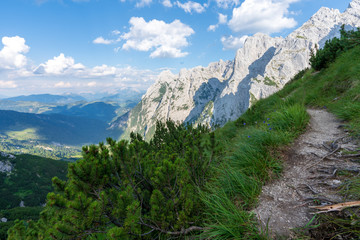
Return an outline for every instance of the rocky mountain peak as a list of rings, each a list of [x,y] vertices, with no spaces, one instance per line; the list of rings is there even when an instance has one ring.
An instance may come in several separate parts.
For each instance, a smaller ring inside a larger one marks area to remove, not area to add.
[[[260,99],[268,96],[279,90],[298,72],[309,66],[310,51],[318,44],[321,48],[327,40],[340,35],[339,31],[343,23],[349,29],[360,26],[360,0],[353,0],[350,4],[348,9],[343,13],[336,9],[322,8],[305,23],[285,38],[279,37],[274,38],[262,33],[258,33],[246,39],[244,46],[237,51],[233,61],[220,61],[209,64],[207,68],[199,66],[191,69],[182,69],[179,74],[173,74],[169,71],[161,73],[156,83],[150,87],[139,105],[132,110],[129,117],[128,127],[123,137],[127,138],[131,131],[138,132],[149,138],[154,134],[156,120],[163,120],[170,119],[181,122],[202,123],[210,126],[217,125],[223,125],[227,122],[236,119],[243,113],[255,102]]]
[[[352,15],[356,17],[360,17],[360,0],[353,0],[349,5],[346,11],[344,12],[351,15]]]
[[[351,2],[350,3],[348,8],[359,9],[360,9],[360,0],[354,0]]]

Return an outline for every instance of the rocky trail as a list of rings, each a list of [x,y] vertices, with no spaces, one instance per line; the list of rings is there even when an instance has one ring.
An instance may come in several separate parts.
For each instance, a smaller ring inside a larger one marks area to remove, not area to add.
[[[352,152],[358,152],[360,148],[359,143],[349,136],[343,128],[342,122],[338,120],[331,114],[324,110],[315,110],[311,109],[307,111],[311,117],[309,126],[306,132],[298,138],[295,142],[284,154],[284,163],[283,176],[279,179],[263,187],[262,193],[259,199],[259,203],[254,212],[257,216],[263,229],[267,228],[273,239],[294,239],[294,233],[291,229],[303,227],[314,217],[314,212],[321,211],[308,207],[316,205],[329,205],[351,201],[351,199],[346,199],[338,193],[339,188],[349,176],[344,176],[344,171],[348,174],[356,176],[360,173],[360,158],[359,154],[349,154]]]

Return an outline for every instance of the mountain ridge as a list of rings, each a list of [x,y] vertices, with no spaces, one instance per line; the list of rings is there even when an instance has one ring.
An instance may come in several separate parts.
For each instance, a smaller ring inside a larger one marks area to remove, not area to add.
[[[249,108],[253,103],[278,91],[288,82],[293,75],[309,66],[309,60],[311,52],[318,44],[321,48],[328,39],[340,36],[339,30],[343,24],[347,30],[360,26],[360,0],[353,0],[343,14],[338,10],[323,7],[299,28],[295,30],[285,38],[279,37],[274,38],[262,33],[258,33],[246,40],[243,47],[238,50],[233,61],[222,61],[211,63],[206,67],[197,66],[191,69],[182,69],[178,74],[174,74],[169,71],[163,72],[159,75],[158,79],[148,90],[138,105],[130,112],[126,130],[122,137],[127,139],[131,131],[137,132],[149,139],[154,132],[156,120],[164,121],[168,119],[196,124],[201,123],[210,126],[222,125],[237,118]]]

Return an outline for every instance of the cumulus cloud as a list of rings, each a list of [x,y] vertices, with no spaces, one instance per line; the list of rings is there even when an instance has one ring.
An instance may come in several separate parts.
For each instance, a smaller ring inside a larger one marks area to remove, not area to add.
[[[129,66],[124,67],[103,65],[92,67],[87,67],[80,63],[77,63],[73,58],[62,53],[36,66],[27,63],[26,58],[23,54],[27,52],[29,48],[25,43],[24,39],[20,37],[4,37],[3,40],[4,47],[0,51],[0,69],[5,68],[0,71],[0,89],[6,89],[7,94],[14,95],[34,93],[60,93],[63,91],[79,92],[86,91],[96,91],[100,90],[107,91],[112,91],[123,87],[144,90],[148,88],[155,80],[160,71],[156,70],[139,69]],[[153,55],[165,56],[169,51],[172,55],[178,55],[185,54],[180,51],[171,53],[172,49],[162,48],[156,45],[153,49],[161,48]],[[112,35],[120,35],[118,31]],[[173,46],[171,44],[163,46]]]
[[[105,39],[101,36],[93,40],[93,43],[96,44],[103,44],[108,45],[114,43],[114,40]]]
[[[235,6],[239,4],[240,1],[238,0],[216,0],[217,6],[223,8],[228,8],[235,5]]]
[[[57,83],[53,86],[56,88],[70,88],[74,86],[69,82],[68,82],[61,81]]]
[[[236,50],[242,47],[244,47],[243,46],[245,42],[248,37],[247,35],[240,37],[235,37],[231,35],[228,37],[223,36],[221,39],[221,41],[223,45],[223,49],[226,50]]]
[[[19,68],[24,67],[27,63],[27,59],[25,55],[24,54],[28,52],[30,48],[25,43],[25,39],[18,36],[14,36],[16,37],[3,37],[2,39],[2,43],[4,46],[0,51],[0,68],[11,69]]]
[[[179,7],[183,9],[185,12],[190,13],[194,12],[199,13],[201,13],[205,11],[205,7],[197,2],[189,1],[185,3],[180,3],[178,0],[175,4]]]
[[[210,25],[208,28],[208,31],[215,31],[217,29],[218,25],[218,24],[214,25]]]
[[[122,39],[126,40],[121,49],[127,50],[132,49],[140,51],[153,51],[150,55],[151,58],[164,57],[177,58],[186,56],[188,52],[182,52],[181,48],[189,46],[188,37],[195,33],[192,28],[178,20],[174,20],[173,22],[169,23],[155,19],[147,22],[141,17],[132,17],[129,22],[131,26],[129,32],[122,35]]]
[[[62,52],[60,55],[49,60],[45,63],[41,64],[35,69],[34,73],[37,74],[41,74],[60,75],[79,70],[82,70],[86,67],[80,63],[75,63],[74,59],[71,57],[66,57]]]
[[[6,81],[0,80],[0,89],[16,88],[18,85],[13,81]]]
[[[96,66],[92,68],[87,70],[87,73],[88,77],[98,77],[109,76],[113,76],[115,77],[117,70],[117,68],[112,66],[108,66],[104,64],[100,66]]]
[[[286,17],[290,3],[298,1],[299,0],[245,0],[240,7],[233,9],[233,14],[231,19],[228,24],[231,29],[235,32],[240,32],[250,34],[258,32],[261,32],[269,34],[271,33],[280,32],[282,29],[295,27],[297,23],[293,18]]]
[[[220,26],[218,25],[225,24],[227,23],[227,15],[226,15],[219,13],[218,16],[218,23],[215,25],[211,25],[208,27],[208,31],[214,31]]]
[[[227,22],[227,15],[226,15],[219,13],[218,17],[219,21],[219,24],[226,24]]]
[[[172,7],[173,5],[170,0],[163,0],[162,2],[163,6],[168,7]]]

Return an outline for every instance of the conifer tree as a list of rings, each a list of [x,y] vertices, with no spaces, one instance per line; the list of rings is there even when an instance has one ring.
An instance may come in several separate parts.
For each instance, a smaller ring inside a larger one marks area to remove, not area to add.
[[[165,123],[157,122],[154,138],[149,142],[144,141],[140,135],[132,133],[130,142],[123,140],[118,142],[112,139],[107,139],[107,145],[102,144],[83,147],[83,159],[69,165],[68,180],[64,181],[53,177],[54,192],[47,194],[47,204],[38,223],[18,221],[14,227],[9,230],[9,239],[156,239],[183,238],[187,235],[197,233],[202,230],[203,223],[201,217],[204,208],[199,198],[199,190],[203,189],[211,173],[211,165],[216,147],[214,134],[210,133],[209,129],[201,125],[194,129],[191,125],[182,125],[169,121]]]

